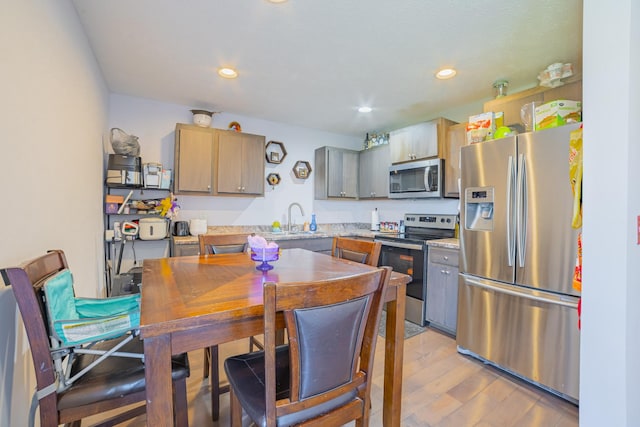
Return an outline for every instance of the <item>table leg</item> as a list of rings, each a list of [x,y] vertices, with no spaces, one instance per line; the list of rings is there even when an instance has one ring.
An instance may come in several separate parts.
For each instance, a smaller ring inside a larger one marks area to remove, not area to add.
[[[169,336],[159,336],[144,339],[145,372],[146,388],[146,399],[147,425],[155,427],[173,426],[172,380],[171,379],[171,349]]]
[[[399,427],[401,418],[402,379],[404,336],[405,299],[406,287],[405,285],[397,287],[397,298],[387,303],[386,333],[385,346],[384,371],[383,414],[383,427]]]

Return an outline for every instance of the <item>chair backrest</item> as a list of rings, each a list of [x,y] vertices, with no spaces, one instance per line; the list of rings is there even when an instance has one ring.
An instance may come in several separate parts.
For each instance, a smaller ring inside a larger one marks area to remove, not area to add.
[[[281,285],[271,282],[264,284],[265,360],[266,409],[267,425],[275,426],[276,419],[280,420],[277,424],[291,425],[310,417],[310,412],[331,413],[332,420],[339,420],[338,425],[353,419],[356,412],[368,420],[370,405],[371,374],[379,321],[385,290],[391,274],[391,267],[383,267],[375,270],[346,278],[322,281]],[[284,313],[289,342],[290,372],[290,399],[276,401],[276,315],[279,311]]]
[[[42,390],[55,383],[56,370],[50,351],[48,321],[45,308],[42,287],[46,279],[69,267],[64,254],[62,250],[55,250],[26,263],[20,267],[3,269],[1,272],[6,285],[11,285],[23,320],[30,346],[35,371],[38,390]],[[53,393],[40,400],[39,406],[41,414],[45,412],[57,420],[57,395]]]
[[[374,266],[378,265],[381,249],[381,243],[365,240],[342,237],[334,237],[332,244],[332,256]]]
[[[199,238],[199,246],[201,255],[211,254],[238,253],[246,251],[248,243],[248,234],[228,234],[210,235],[202,234],[198,236]]]

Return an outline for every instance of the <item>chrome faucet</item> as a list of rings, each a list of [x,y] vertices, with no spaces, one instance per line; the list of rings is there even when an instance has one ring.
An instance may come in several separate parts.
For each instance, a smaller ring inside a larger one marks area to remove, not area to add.
[[[299,203],[295,202],[289,205],[288,210],[288,223],[287,228],[288,232],[292,232],[291,223],[292,225],[291,216],[291,211],[293,206],[297,206],[299,209],[302,216],[304,216],[304,212],[302,207]]]

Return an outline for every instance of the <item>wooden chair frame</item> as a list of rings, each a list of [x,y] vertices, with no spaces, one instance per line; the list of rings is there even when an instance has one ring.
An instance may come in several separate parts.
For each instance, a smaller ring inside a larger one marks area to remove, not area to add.
[[[248,245],[247,237],[251,234],[247,233],[245,234],[202,234],[198,236],[200,255],[205,255],[216,254],[216,247],[235,246],[244,244],[246,249]]]
[[[367,426],[369,422],[372,372],[377,334],[384,294],[391,275],[391,267],[383,267],[376,270],[347,278],[327,281],[281,285],[272,282],[264,283],[264,342],[266,426],[275,427],[279,417],[321,405],[346,394],[355,395],[348,402],[321,415],[303,421],[296,425],[315,426],[340,426],[352,420],[356,420],[356,426]],[[364,312],[365,320],[358,333],[355,348],[356,359],[352,362],[350,380],[333,389],[300,400],[301,382],[299,373],[301,368],[301,342],[305,340],[299,333],[296,318],[296,310],[337,304],[363,298],[368,298]],[[283,311],[289,338],[290,382],[289,397],[276,400],[276,354],[277,330],[276,315]],[[234,427],[242,425],[242,406],[233,386],[231,392],[231,422]]]
[[[44,255],[25,263],[20,267],[7,268],[0,270],[5,284],[12,287],[25,327],[31,350],[38,390],[34,395],[32,410],[35,410],[35,403],[39,405],[41,427],[51,427],[63,424],[80,425],[80,419],[147,400],[145,391],[125,394],[118,398],[100,401],[88,405],[72,407],[60,410],[58,406],[58,393],[55,363],[50,350],[48,326],[44,307],[40,295],[43,281],[69,266],[62,250],[53,250]],[[173,381],[176,425],[188,426],[186,387],[186,377]],[[117,414],[102,422],[99,426],[110,426],[145,413],[145,405],[139,405],[124,412]]]
[[[211,388],[212,421],[218,421],[220,412],[220,395],[229,391],[228,384],[220,385],[220,379],[219,356],[219,349],[217,345],[205,348],[204,353],[204,365],[203,378],[210,378]],[[224,248],[225,246],[232,247],[235,252],[238,252],[235,247],[243,244],[242,252],[248,247],[248,242],[247,238],[250,234],[246,234],[202,234],[198,236],[199,244],[199,250],[201,255],[216,255],[216,247]]]
[[[331,254],[335,257],[349,259],[350,257],[346,253],[361,254],[367,254],[364,264],[374,266],[378,265],[381,249],[381,243],[367,240],[344,237],[333,237]]]

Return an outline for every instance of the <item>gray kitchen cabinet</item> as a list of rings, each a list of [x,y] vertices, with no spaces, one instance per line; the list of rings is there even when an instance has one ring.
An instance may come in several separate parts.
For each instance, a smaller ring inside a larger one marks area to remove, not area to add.
[[[451,198],[459,198],[459,194],[458,181],[461,175],[460,164],[460,150],[462,146],[466,145],[466,128],[467,122],[454,125],[448,127],[446,144],[444,152],[444,197]]]
[[[388,169],[391,164],[389,144],[386,144],[368,149],[359,152],[359,170],[358,191],[360,199],[387,198],[389,187],[389,174]]]
[[[403,128],[390,132],[389,142],[390,148],[391,163],[399,163],[423,159],[433,157],[442,157],[445,144],[447,130],[449,126],[455,124],[455,122],[442,118],[437,118],[432,120]]]
[[[329,237],[316,237],[312,238],[291,239],[283,240],[275,240],[279,247],[283,249],[299,248],[321,253],[330,254],[332,245],[333,238]]]
[[[359,152],[354,150],[325,146],[315,150],[315,199],[323,200],[336,198],[351,199],[357,199],[358,195]]]
[[[459,250],[453,249],[429,246],[428,254],[427,277],[427,300],[426,319],[431,325],[454,335],[456,334],[457,320],[458,290],[458,260]]]
[[[218,194],[248,195],[255,196],[264,194],[265,148],[265,137],[263,136],[237,132],[217,130],[218,138],[217,189]]]
[[[193,125],[177,124],[175,134],[174,175],[174,193],[185,195],[213,195],[214,182],[213,181],[214,159],[215,129],[201,127]]]

